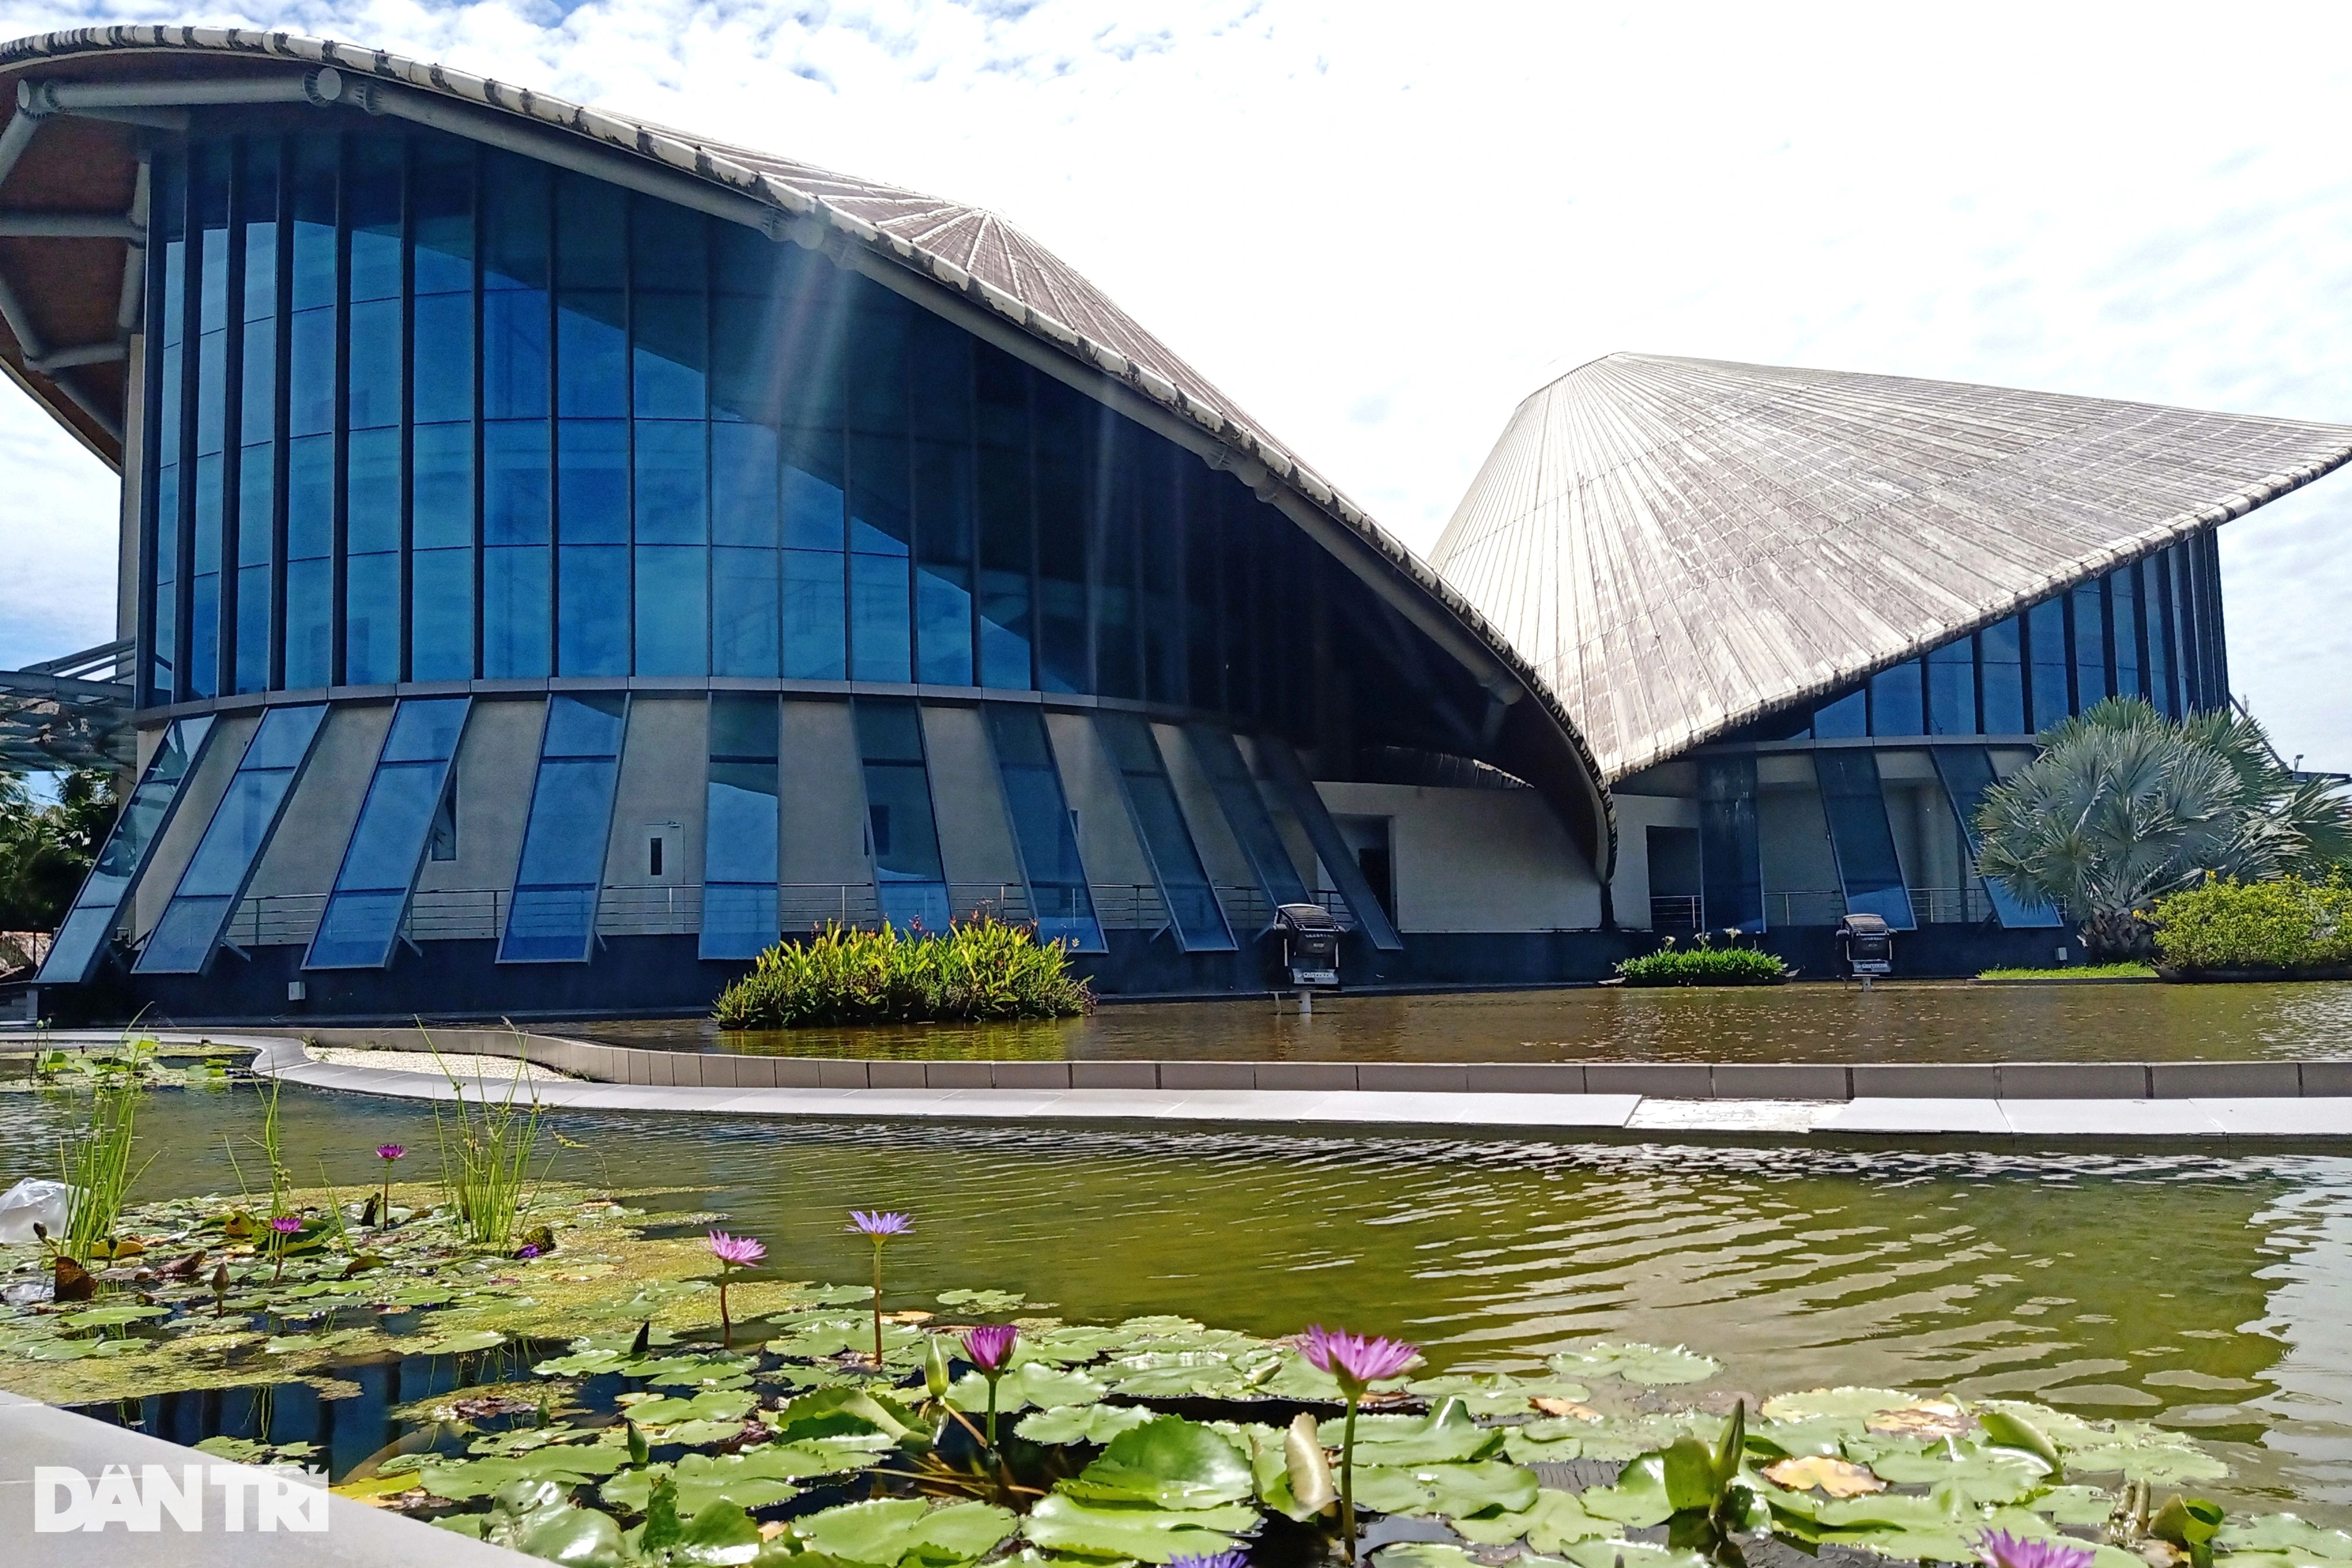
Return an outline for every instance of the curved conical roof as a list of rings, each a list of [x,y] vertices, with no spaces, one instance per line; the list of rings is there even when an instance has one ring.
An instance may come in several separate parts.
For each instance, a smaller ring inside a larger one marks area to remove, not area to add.
[[[1617,353],[1576,369],[1521,403],[1434,547],[1436,566],[1536,666],[1615,780],[1780,707],[1820,695],[2308,483],[2352,457],[2352,428],[1895,377]]]

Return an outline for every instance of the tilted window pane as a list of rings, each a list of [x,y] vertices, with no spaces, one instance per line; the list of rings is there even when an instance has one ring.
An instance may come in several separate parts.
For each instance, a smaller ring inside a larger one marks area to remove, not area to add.
[[[324,917],[305,960],[305,968],[383,966],[387,960],[437,813],[469,705],[467,698],[406,700],[397,709],[338,874]]]
[[[1212,725],[1190,725],[1186,733],[1202,771],[1207,775],[1226,821],[1257,875],[1261,889],[1274,904],[1308,902],[1308,894],[1254,779],[1230,732]]]
[[[1104,951],[1105,946],[1042,713],[1025,706],[993,702],[983,706],[1003,793],[1030,894],[1032,914],[1041,940],[1061,941],[1080,951]]]
[[[1185,951],[1230,951],[1235,947],[1171,784],[1156,740],[1146,722],[1135,715],[1105,713],[1097,716],[1097,726],[1118,773],[1132,821],[1150,862],[1171,921]]]
[[[144,870],[216,725],[214,716],[205,715],[172,722],[113,826],[37,974],[37,985],[82,984],[89,978],[119,917],[122,904]]]
[[[1979,747],[1939,747],[1931,753],[1968,851],[1971,868],[1981,847],[1975,819],[1984,796],[1996,781],[1990,751]],[[2044,904],[2024,904],[1997,881],[1987,879],[1980,882],[2003,928],[2053,927],[2061,924],[2058,913]]]
[[[1849,913],[1878,914],[1895,930],[1915,929],[1915,921],[1891,830],[1874,748],[1823,749],[1813,753],[1832,846]]]
[[[500,962],[585,961],[593,931],[626,710],[623,697],[551,696],[510,910],[499,956]]]
[[[705,958],[747,958],[775,943],[779,933],[779,711],[774,698],[720,696],[711,702],[702,927],[698,953]]]
[[[899,928],[942,929],[947,922],[947,896],[924,756],[919,712],[912,702],[866,699],[852,705],[860,747],[868,814],[867,842],[885,919]]]

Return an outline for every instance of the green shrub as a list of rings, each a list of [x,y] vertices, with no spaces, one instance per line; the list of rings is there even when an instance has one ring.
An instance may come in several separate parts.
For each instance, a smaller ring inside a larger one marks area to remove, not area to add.
[[[2234,970],[2305,971],[2352,966],[2352,888],[2339,871],[2324,883],[2309,883],[2292,875],[2270,881],[2245,882],[2216,877],[2158,901],[2153,915],[2158,949],[2167,966],[2182,971]]]
[[[2116,963],[2034,967],[2009,967],[1990,968],[1980,972],[1977,977],[1985,980],[2026,979],[2095,980],[2156,979],[2156,970],[2144,963],[2121,962]]]
[[[1634,987],[1776,984],[1788,980],[1793,973],[1776,956],[1755,948],[1710,946],[1706,936],[1700,936],[1694,947],[1677,948],[1670,936],[1659,951],[1620,962],[1615,970],[1626,985]]]
[[[983,915],[952,925],[947,934],[903,936],[894,930],[863,931],[831,924],[803,941],[778,944],[759,956],[752,972],[728,987],[716,1004],[715,1018],[724,1029],[774,1029],[850,1023],[992,1020],[1076,1016],[1091,1011],[1095,1001],[1087,982],[1066,972],[1066,951],[1059,942],[1037,943],[1033,928]]]

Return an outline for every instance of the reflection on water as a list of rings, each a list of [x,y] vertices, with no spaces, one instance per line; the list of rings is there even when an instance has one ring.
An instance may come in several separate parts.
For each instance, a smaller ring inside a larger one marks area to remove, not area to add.
[[[1155,1059],[1426,1061],[2161,1061],[2352,1058],[2352,982],[2285,985],[1993,987],[1954,983],[1883,984],[1868,993],[1840,985],[1640,990],[1609,988],[1431,996],[1359,995],[1320,999],[1309,1018],[1276,1000],[1111,1005],[1083,1019],[1017,1024],[723,1033],[698,1020],[624,1020],[552,1026],[553,1031],[645,1047],[874,1059]]]
[[[1412,1336],[1444,1367],[1530,1369],[1565,1339],[1599,1334],[1694,1344],[1725,1358],[1731,1385],[1756,1392],[1856,1383],[2040,1397],[2089,1416],[2152,1418],[2213,1441],[2239,1471],[2231,1491],[2352,1523],[2352,1160],[2331,1156],[2050,1156],[1181,1134],[783,1125],[635,1116],[560,1117],[556,1174],[590,1183],[707,1187],[659,1202],[726,1209],[788,1278],[859,1279],[868,1255],[842,1228],[849,1206],[910,1208],[919,1228],[892,1249],[892,1289],[910,1302],[952,1284],[1015,1288],[1076,1319],[1174,1310],[1269,1334],[1320,1320]],[[288,1089],[284,1117],[292,1165],[364,1186],[377,1143],[434,1146],[429,1112]],[[143,1113],[148,1195],[235,1186],[221,1134],[250,1130],[251,1094],[159,1092]],[[70,1102],[0,1097],[0,1181],[53,1169],[56,1136],[77,1113]]]

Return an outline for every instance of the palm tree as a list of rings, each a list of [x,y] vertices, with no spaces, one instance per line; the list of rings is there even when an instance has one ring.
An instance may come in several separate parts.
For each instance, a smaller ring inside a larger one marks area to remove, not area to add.
[[[1979,873],[2029,904],[2053,904],[2074,922],[2092,961],[2150,958],[2155,947],[2147,913],[2156,898],[2214,874],[2253,882],[2293,873],[2315,875],[2352,855],[2352,803],[2317,781],[2300,780],[2280,761],[2257,721],[2241,712],[2208,712],[2175,724],[2138,698],[2114,698],[2042,732],[2041,756],[1987,794],[1979,810]]]

